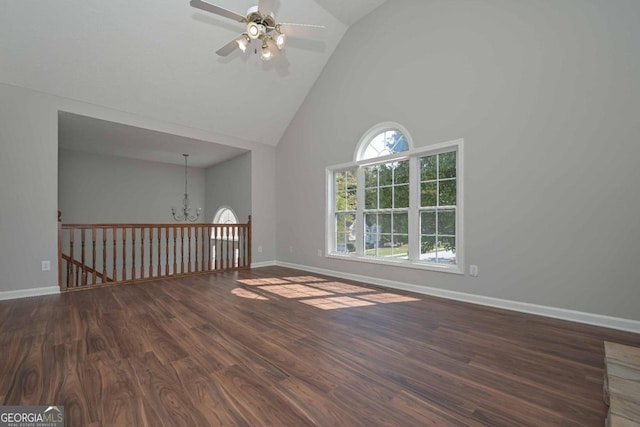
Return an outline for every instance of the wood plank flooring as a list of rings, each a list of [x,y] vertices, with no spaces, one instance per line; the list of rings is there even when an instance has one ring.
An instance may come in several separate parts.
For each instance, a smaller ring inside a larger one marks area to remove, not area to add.
[[[608,410],[603,401],[603,340],[640,346],[639,335],[389,290],[278,267],[231,272],[0,302],[0,401],[5,405],[64,405],[67,426],[317,426],[414,426],[418,425],[461,426],[602,426]]]

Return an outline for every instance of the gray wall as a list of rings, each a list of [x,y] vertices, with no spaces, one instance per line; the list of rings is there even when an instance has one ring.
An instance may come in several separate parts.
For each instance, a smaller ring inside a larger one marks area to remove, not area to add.
[[[48,114],[48,106],[39,103],[39,94],[26,92],[0,84],[0,197],[1,202],[0,227],[0,292],[13,290],[57,286],[57,114]],[[51,260],[52,272],[41,272],[40,260]]]
[[[275,148],[252,142],[223,136],[175,123],[167,123],[151,117],[146,117],[112,109],[108,107],[60,97],[0,83],[0,189],[0,198],[3,212],[0,216],[0,292],[15,290],[24,291],[37,288],[57,285],[57,219],[58,203],[57,199],[58,183],[58,114],[59,110],[201,140],[230,145],[252,151],[251,176],[251,188],[253,212],[253,253],[255,262],[271,261],[275,259],[275,231],[273,225],[275,221]],[[51,272],[40,272],[40,260],[52,260]],[[262,254],[257,251],[258,245],[263,247]],[[177,202],[171,203],[180,203],[180,190]]]
[[[252,226],[252,263],[258,263],[262,262],[271,263],[276,260],[276,204],[276,187],[275,183],[276,167],[276,148],[264,145],[253,148],[251,155],[251,164]]]
[[[640,25],[640,2],[633,0],[590,0],[538,1],[470,0],[424,1],[394,0],[383,5],[350,29],[291,124],[277,149],[277,260],[497,298],[640,320],[640,272],[638,268],[640,233],[640,179],[638,135],[640,131]],[[459,138],[465,138],[465,191],[464,210],[466,263],[479,265],[479,278],[367,264],[317,257],[317,250],[324,247],[325,201],[324,167],[351,161],[357,141],[373,124],[393,120],[407,127],[418,147]]]
[[[172,223],[171,207],[181,208],[184,191],[184,167],[180,166],[120,157],[94,154],[64,149],[59,151],[58,190],[58,204],[64,223]],[[203,209],[199,222],[207,222],[205,214],[205,169],[190,167],[188,171],[188,189],[193,213],[199,207]]]
[[[251,153],[247,153],[234,158],[206,169],[206,214],[204,222],[212,222],[215,214],[219,208],[225,206],[230,208],[237,214],[239,223],[245,223],[251,213]]]

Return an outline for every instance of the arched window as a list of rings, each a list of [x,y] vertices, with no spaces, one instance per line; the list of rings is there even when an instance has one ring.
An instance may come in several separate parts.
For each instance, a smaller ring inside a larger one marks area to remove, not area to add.
[[[329,256],[348,257],[356,260],[463,273],[462,256],[462,139],[415,149],[409,133],[400,124],[388,122],[374,126],[366,132],[356,147],[353,163],[327,168],[328,208],[326,249]]]
[[[357,161],[378,158],[408,151],[413,149],[413,144],[407,131],[399,124],[390,122],[386,122],[375,126],[365,133],[358,146],[355,153],[355,160]]]
[[[226,207],[219,208],[214,217],[213,224],[237,224],[238,222],[237,217],[231,208]]]
[[[211,236],[211,252],[212,261],[216,262],[217,253],[223,256],[225,250],[229,250],[228,242],[238,242],[238,237],[239,235],[237,227],[225,227],[217,226]],[[237,216],[231,208],[224,206],[219,208],[214,217],[213,224],[222,224],[226,225],[233,224],[238,224]],[[233,265],[237,267],[239,258],[239,249],[235,248],[232,259]]]

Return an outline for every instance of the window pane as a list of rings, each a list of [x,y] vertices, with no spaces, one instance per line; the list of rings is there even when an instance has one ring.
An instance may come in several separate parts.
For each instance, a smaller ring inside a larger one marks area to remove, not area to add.
[[[393,207],[392,202],[393,202],[392,198],[393,194],[393,187],[388,186],[390,187],[381,187],[380,189],[379,196],[380,194],[379,207],[381,209],[386,209],[391,208]]]
[[[421,234],[427,234],[436,235],[436,211],[431,211],[429,212],[421,212]]]
[[[355,188],[353,189],[349,189],[346,194],[346,210],[350,210],[355,211],[357,208],[357,197],[356,190]]]
[[[437,182],[429,182],[421,184],[421,207],[435,207],[437,204]]]
[[[373,213],[371,214],[365,214],[365,222],[367,226],[373,226],[371,225],[377,224],[377,214]]]
[[[346,233],[337,233],[336,236],[336,252],[341,253],[346,253],[347,251],[347,240]]]
[[[401,251],[394,251],[397,253],[405,252],[405,254],[408,250],[408,235],[406,234],[394,234],[393,237],[394,242],[396,247],[400,246],[404,246],[405,247],[399,250]]]
[[[377,214],[366,214],[365,217],[365,222],[366,226],[365,231],[365,249],[371,249],[375,247],[378,240],[379,230],[377,223]]]
[[[438,235],[455,235],[455,211],[451,210],[438,211]]]
[[[390,248],[391,246],[391,240],[392,242],[391,234],[380,234],[379,238],[378,247],[378,248]],[[378,255],[382,256],[391,254],[391,249],[387,249],[383,252],[379,251]]]
[[[342,233],[347,232],[347,228],[348,218],[352,215],[346,214],[336,214],[336,232],[338,233]]]
[[[357,180],[356,169],[339,172],[334,173],[335,191],[335,211],[356,210],[357,206],[357,198],[356,194],[357,184]]]
[[[404,259],[408,258],[408,235],[403,235],[393,234],[393,243],[392,247],[391,254],[394,258],[399,258]]]
[[[383,165],[379,165],[379,185],[383,186],[384,185],[392,185],[393,181],[393,166],[390,164],[381,164]]]
[[[405,136],[400,132],[396,130],[392,131],[387,131],[386,136],[387,146],[390,153],[398,153],[409,149],[407,140]]]
[[[377,209],[378,207],[378,202],[377,197],[378,193],[376,188],[372,188],[374,189],[366,189],[365,192],[365,209]]]
[[[336,252],[342,253],[355,251],[355,237],[356,227],[354,214],[336,214],[336,245],[335,243]]]
[[[377,221],[379,230],[381,233],[390,233],[391,231],[391,214],[379,214],[378,217]]]
[[[394,169],[394,184],[407,184],[409,181],[409,161],[402,161],[397,163]]]
[[[438,240],[438,245],[437,262],[442,263],[456,264],[456,258],[455,253],[456,249],[455,244],[455,237],[440,237]]]
[[[385,133],[383,132],[374,137],[369,144],[365,150],[363,158],[365,159],[374,158],[385,154]]]
[[[335,185],[336,193],[343,193],[345,190],[346,186],[345,173],[343,172],[338,172],[336,173],[335,174]]]
[[[440,193],[439,196],[439,206],[451,206],[456,205],[456,180],[448,180],[446,181],[440,181],[439,184]]]
[[[336,211],[341,211],[345,210],[346,204],[345,196],[344,192],[339,192],[341,193],[336,193],[335,197],[335,201]]]
[[[436,160],[437,156],[433,155],[434,156],[429,156],[421,158],[421,181],[434,180],[437,178],[437,162]]]
[[[377,187],[378,183],[378,167],[376,166],[372,166],[370,167],[366,167],[365,170],[365,186],[366,188]]]
[[[402,185],[394,187],[394,208],[409,208],[409,185]]]
[[[421,241],[421,255],[420,259],[435,262],[436,258],[436,254],[435,250],[436,244],[436,236],[422,236]]]
[[[335,206],[336,211],[344,210],[345,205],[344,194],[345,189],[346,185],[343,172],[338,172],[334,174],[335,182]]]
[[[452,152],[446,153],[439,155],[439,178],[442,179],[448,178],[452,178],[456,177],[456,151]]]
[[[393,214],[393,233],[404,234],[408,234],[408,213],[400,213],[398,214]]]
[[[346,171],[346,185],[348,190],[355,190],[357,187],[357,174],[355,168],[354,170],[350,170]]]

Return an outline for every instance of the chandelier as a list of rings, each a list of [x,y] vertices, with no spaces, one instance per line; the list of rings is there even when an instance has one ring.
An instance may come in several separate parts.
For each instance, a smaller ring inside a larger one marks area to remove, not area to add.
[[[180,214],[176,215],[178,209],[172,206],[172,214],[175,221],[187,221],[194,222],[198,219],[201,212],[201,208],[197,208],[195,215],[191,215],[190,201],[187,188],[188,181],[187,180],[187,160],[190,154],[183,154],[185,161],[185,191],[184,195],[183,202]]]

